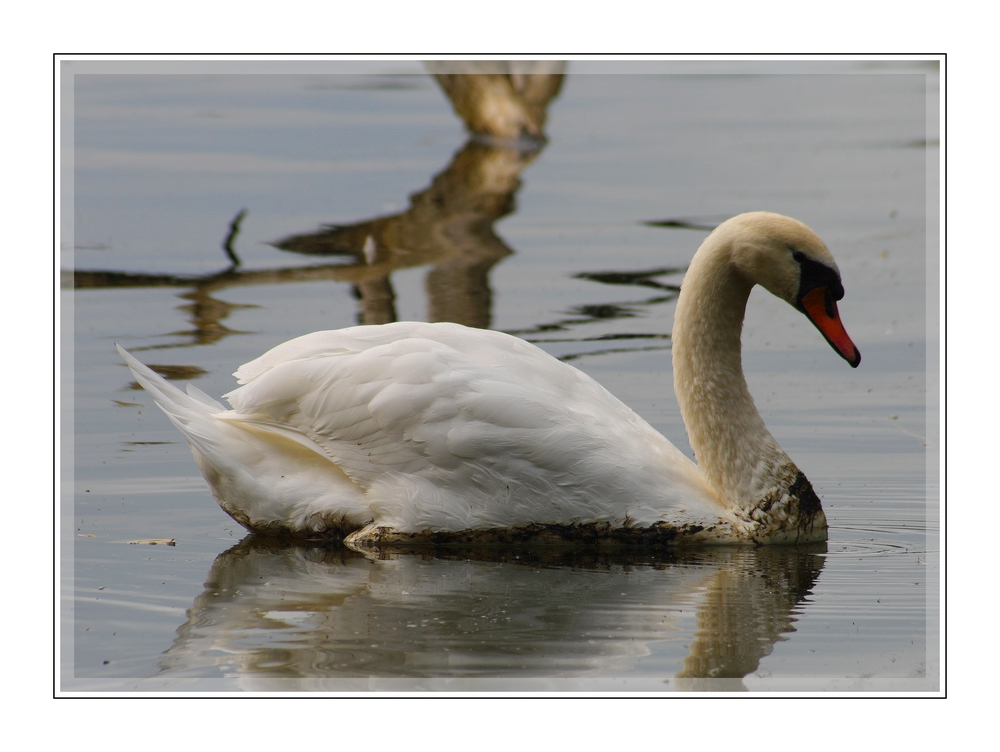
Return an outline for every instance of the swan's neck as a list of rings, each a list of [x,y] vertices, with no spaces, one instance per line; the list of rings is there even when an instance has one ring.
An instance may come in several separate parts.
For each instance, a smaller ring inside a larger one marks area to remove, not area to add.
[[[710,237],[696,254],[684,280],[677,306],[672,337],[674,379],[677,398],[701,472],[715,489],[721,501],[734,512],[748,515],[786,493],[801,474],[767,429],[748,390],[742,369],[741,334],[746,304],[753,284],[733,265],[731,247]]]

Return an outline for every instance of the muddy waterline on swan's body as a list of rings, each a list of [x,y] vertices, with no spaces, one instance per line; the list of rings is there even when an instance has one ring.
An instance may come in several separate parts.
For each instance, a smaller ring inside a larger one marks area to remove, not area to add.
[[[548,109],[548,144],[529,154],[466,141],[460,122],[436,85],[414,64],[406,75],[141,75],[75,75],[68,114],[74,131],[72,217],[66,216],[63,269],[77,269],[77,288],[63,290],[64,395],[63,478],[71,481],[62,508],[62,687],[88,689],[441,690],[938,689],[939,593],[937,451],[937,329],[928,334],[927,283],[928,195],[936,196],[936,132],[928,131],[927,104],[938,96],[934,69],[840,66],[820,72],[669,69],[642,75],[601,75],[574,64]],[[134,390],[112,343],[217,397],[233,387],[232,370],[278,343],[305,332],[386,318],[459,320],[516,333],[593,375],[685,452],[690,452],[672,392],[669,332],[682,271],[710,226],[726,216],[760,208],[798,217],[819,233],[838,261],[846,291],[839,313],[865,360],[852,371],[800,314],[760,290],[751,295],[743,339],[747,381],[768,427],[817,490],[830,522],[830,540],[816,546],[633,552],[497,547],[359,555],[339,546],[252,539],[216,506],[179,435],[144,392]],[[233,271],[221,245],[244,207],[228,246],[242,263]],[[347,250],[355,256],[301,255],[304,247]],[[175,545],[130,544],[148,539],[173,540]]]

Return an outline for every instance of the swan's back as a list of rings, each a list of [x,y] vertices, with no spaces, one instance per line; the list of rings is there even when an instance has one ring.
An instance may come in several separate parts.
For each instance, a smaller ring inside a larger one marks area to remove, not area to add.
[[[448,324],[402,323],[313,333],[282,344],[235,372],[242,386],[226,396],[235,410],[216,416],[231,425],[283,435],[323,454],[347,475],[364,496],[376,524],[408,532],[460,530],[552,524],[608,523],[613,527],[661,522],[666,514],[719,513],[694,464],[592,378],[523,341],[501,333]]]

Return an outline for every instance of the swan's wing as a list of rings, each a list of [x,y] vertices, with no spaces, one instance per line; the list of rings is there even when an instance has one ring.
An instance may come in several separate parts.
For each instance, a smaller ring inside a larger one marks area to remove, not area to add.
[[[461,527],[498,521],[508,525],[523,517],[525,523],[607,518],[616,493],[627,506],[647,474],[650,486],[663,483],[662,469],[649,473],[650,459],[669,455],[686,490],[693,464],[630,410],[590,378],[531,345],[508,335],[452,325],[404,323],[374,328],[364,327],[312,334],[284,344],[243,367],[235,374],[245,385],[226,396],[237,412],[229,417],[286,433],[298,433],[325,453],[361,488],[399,501],[395,516],[406,514],[414,525]],[[539,519],[538,499],[551,499],[552,509]],[[629,490],[614,487],[623,474],[632,480]]]
[[[384,327],[363,327],[311,334],[285,343],[236,371],[237,378],[246,385],[226,395],[240,419],[298,430],[322,448],[358,482],[365,486],[386,470],[413,473],[435,467],[452,468],[486,450],[475,439],[500,428],[536,431],[553,425],[553,405],[565,405],[579,373],[524,342],[503,334],[441,325],[403,323]]]

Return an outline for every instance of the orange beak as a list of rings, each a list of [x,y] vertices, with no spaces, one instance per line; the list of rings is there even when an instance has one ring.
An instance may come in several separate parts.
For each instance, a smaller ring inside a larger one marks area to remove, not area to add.
[[[839,317],[836,302],[825,285],[814,289],[801,298],[801,304],[807,316],[821,332],[833,348],[853,367],[857,367],[861,360],[860,354],[847,333]]]

